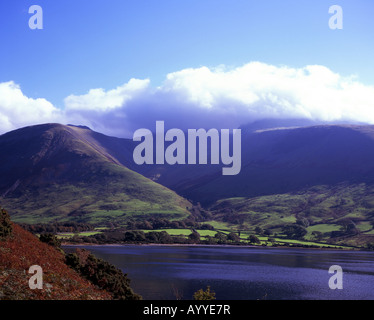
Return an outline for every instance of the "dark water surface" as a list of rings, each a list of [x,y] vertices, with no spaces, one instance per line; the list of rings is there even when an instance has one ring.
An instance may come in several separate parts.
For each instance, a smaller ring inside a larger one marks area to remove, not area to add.
[[[126,246],[79,246],[87,249],[97,256],[113,264],[128,274],[134,291],[139,294],[145,299],[161,300],[168,299],[174,300],[178,297],[184,299],[192,299],[193,293],[201,288],[205,288],[209,285],[216,294],[217,300],[253,300],[257,299],[284,300],[374,300],[374,252],[356,251],[321,250],[272,248],[225,247],[211,246],[207,247],[191,246]],[[331,265],[340,265],[343,270],[343,290],[330,290],[328,283],[331,276],[328,272]],[[73,247],[63,247],[67,251],[71,251]]]

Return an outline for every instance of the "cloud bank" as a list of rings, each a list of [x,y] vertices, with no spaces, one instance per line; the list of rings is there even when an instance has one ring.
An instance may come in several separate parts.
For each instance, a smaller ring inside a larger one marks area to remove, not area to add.
[[[34,124],[46,122],[55,122],[63,119],[63,112],[57,108],[45,99],[34,99],[26,97],[22,92],[19,86],[12,81],[0,83],[0,133],[2,133],[22,127]]]
[[[86,125],[97,131],[116,136],[131,136],[132,132],[140,128],[153,129],[157,120],[164,120],[166,126],[183,129],[194,128],[235,128],[247,123],[264,118],[303,118],[324,121],[345,121],[364,122],[374,124],[374,87],[362,84],[354,76],[344,77],[323,66],[312,65],[301,68],[292,68],[285,66],[275,66],[258,62],[252,62],[240,67],[230,68],[223,66],[212,68],[205,67],[186,69],[168,74],[160,87],[152,87],[149,79],[134,79],[112,90],[93,89],[82,95],[70,95],[64,101],[64,109],[58,109],[45,99],[30,99],[23,94],[19,86],[12,82],[0,83],[0,131],[4,132],[22,126],[45,122],[53,122],[70,123]]]

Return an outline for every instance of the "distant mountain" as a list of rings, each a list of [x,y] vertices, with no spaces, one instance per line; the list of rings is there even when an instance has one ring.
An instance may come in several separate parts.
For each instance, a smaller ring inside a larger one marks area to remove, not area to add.
[[[86,127],[55,124],[45,124],[18,129],[0,136],[1,163],[0,168],[0,204],[12,212],[12,220],[27,223],[75,220],[83,222],[98,223],[107,221],[119,222],[132,217],[140,217],[150,215],[176,219],[188,216],[190,203],[165,187],[150,180],[128,168],[132,166],[132,140],[113,138],[95,132]]]
[[[302,127],[320,125],[325,125],[326,123],[322,121],[317,121],[303,118],[299,119],[273,119],[267,118],[269,119],[261,119],[241,126],[240,128],[243,133],[249,133],[254,132],[258,130],[272,129],[281,128],[289,128]]]
[[[167,166],[153,167],[145,175],[158,177],[157,181],[174,190],[183,196],[202,203],[210,204],[220,199],[234,197],[251,197],[291,192],[317,185],[334,185],[341,183],[355,184],[360,183],[374,183],[374,126],[354,125],[320,125],[316,126],[271,128],[255,130],[244,130],[242,134],[242,166],[240,174],[233,176],[222,176],[221,165],[208,165],[176,166],[171,168]]]
[[[373,246],[374,240],[374,158],[374,126],[338,124],[313,125],[292,121],[265,121],[242,127],[242,170],[237,176],[222,176],[221,165],[159,166],[151,166],[146,174],[185,197],[201,203],[209,210],[212,218],[228,224],[232,227],[253,230],[265,230],[270,234],[282,234],[285,226],[300,227],[306,232],[305,239],[326,241],[330,243],[364,247],[368,245]]]
[[[363,210],[369,214],[372,210],[369,198],[373,196],[374,176],[374,126],[337,124],[333,125],[310,125],[309,121],[287,120],[278,121],[268,120],[242,126],[242,166],[240,174],[233,176],[222,176],[222,165],[136,165],[133,161],[133,149],[136,144],[130,139],[109,137],[80,126],[52,124],[39,125],[16,130],[0,136],[0,148],[2,155],[0,169],[0,203],[13,212],[13,219],[24,223],[63,221],[72,220],[91,223],[120,222],[130,218],[163,217],[177,219],[188,216],[191,203],[184,199],[200,203],[220,215],[225,211],[245,212],[253,210],[250,199],[261,197],[262,210],[266,207],[267,196],[280,195],[286,200],[290,194],[307,194],[315,197],[314,187],[323,192],[325,198],[334,197],[339,194],[346,198],[352,190],[360,190],[352,199],[356,203],[360,202],[360,206],[350,206],[348,211]],[[335,216],[336,210],[327,209],[329,217]],[[274,207],[276,198],[271,198],[270,206]],[[231,202],[230,198],[243,198]]]
[[[282,119],[272,118],[264,118],[266,119],[261,119],[241,126],[240,129],[242,129],[243,133],[248,133],[260,130],[272,129],[289,128],[306,127],[322,125],[365,125],[364,123],[360,123],[356,122],[354,123],[346,121],[329,121],[315,120],[304,118],[286,118]]]

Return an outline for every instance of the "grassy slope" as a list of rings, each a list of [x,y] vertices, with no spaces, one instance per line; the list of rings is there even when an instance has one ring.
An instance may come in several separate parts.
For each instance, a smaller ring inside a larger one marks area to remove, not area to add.
[[[212,212],[217,220],[226,221],[226,225],[233,228],[236,223],[237,228],[247,228],[253,231],[256,227],[260,227],[264,229],[270,229],[272,233],[276,232],[280,232],[283,225],[295,223],[297,219],[304,218],[308,219],[310,224],[307,228],[308,234],[304,237],[307,239],[312,239],[312,232],[315,231],[323,232],[325,241],[329,236],[331,231],[337,231],[341,229],[340,222],[344,219],[348,219],[354,222],[356,226],[362,233],[352,239],[345,239],[345,242],[354,245],[361,245],[368,241],[373,241],[373,228],[371,224],[374,222],[374,187],[365,184],[351,185],[341,185],[333,187],[321,186],[314,187],[301,192],[280,194],[250,198],[233,198],[218,200],[211,208]],[[232,224],[228,223],[231,215]]]
[[[104,147],[89,135],[89,130],[59,125],[49,125],[44,131],[38,132],[32,140],[24,142],[25,146],[29,148],[28,157],[33,160],[34,165],[30,169],[31,174],[20,178],[22,182],[16,190],[0,198],[3,207],[12,212],[12,220],[16,222],[33,223],[45,223],[72,220],[94,223],[119,222],[134,216],[160,215],[172,219],[180,219],[185,217],[189,214],[186,208],[191,204],[172,191],[130,170],[122,165],[111,156]],[[22,150],[17,150],[20,146],[12,141],[18,141],[18,137],[9,136],[3,137],[2,145],[7,152],[8,158],[12,153],[18,156],[3,160],[9,167],[7,171],[20,172],[11,167],[14,158],[22,164]],[[8,180],[16,181],[19,176],[15,175]]]
[[[171,191],[125,168],[112,164],[105,164],[105,167],[101,167],[100,177],[98,176],[90,182],[68,183],[55,183],[47,186],[25,190],[19,197],[0,199],[3,206],[14,211],[12,218],[15,222],[34,223],[45,223],[57,221],[66,221],[76,220],[90,223],[119,222],[129,217],[148,215],[161,215],[173,219],[179,219],[187,216],[186,207],[190,204]]]

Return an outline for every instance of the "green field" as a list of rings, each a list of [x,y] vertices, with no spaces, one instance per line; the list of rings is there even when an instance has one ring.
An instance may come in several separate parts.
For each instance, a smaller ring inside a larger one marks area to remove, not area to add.
[[[281,235],[283,226],[293,224],[299,221],[306,221],[305,227],[307,232],[304,238],[309,241],[315,240],[316,232],[320,234],[324,243],[329,240],[333,232],[338,232],[344,229],[345,224],[350,223],[357,231],[357,236],[342,240],[342,242],[347,240],[351,245],[355,245],[355,238],[358,246],[362,245],[363,237],[367,241],[374,243],[374,238],[368,237],[374,235],[374,187],[363,183],[355,185],[342,184],[337,186],[316,186],[299,192],[256,197],[252,198],[231,198],[219,200],[209,208],[215,219],[223,222],[209,222],[217,228],[236,230],[244,229],[253,232],[256,227],[267,230],[274,236]]]
[[[318,242],[298,240],[273,237],[268,237],[257,235],[257,236],[261,242],[259,245],[266,245],[268,246],[273,245],[269,239],[274,240],[274,243],[280,245],[285,244],[294,245],[298,245],[315,246],[325,248],[344,248],[349,249],[353,247],[341,246],[337,245]],[[155,230],[140,230],[146,233],[152,231],[159,232],[163,231],[167,232],[170,236],[183,236],[188,237],[192,233],[192,229],[159,229]],[[199,230],[199,229],[195,231],[197,231],[203,239],[207,237],[207,236],[214,237],[217,232],[222,232],[228,234],[232,231],[228,230],[223,230],[219,231],[213,230]],[[249,232],[240,232],[240,237],[241,241],[245,243],[250,244],[248,240],[249,235],[254,234]]]
[[[60,240],[61,239],[71,238],[76,235],[79,236],[87,236],[95,235],[101,233],[101,231],[88,231],[86,232],[72,233],[68,232],[64,233],[58,233],[57,236]]]
[[[290,246],[311,246],[323,248],[353,249],[355,247],[343,245],[331,244],[309,240],[306,236],[304,240],[288,239],[284,237],[278,237],[259,235],[247,230],[242,230],[240,231],[228,228],[229,226],[218,221],[211,220],[209,224],[221,227],[225,227],[225,229],[214,230],[196,229],[195,231],[199,233],[201,240],[208,239],[209,237],[214,238],[217,233],[222,233],[227,235],[232,232],[238,235],[242,244],[264,246],[281,246],[285,245]],[[182,229],[165,228],[161,229],[144,230],[146,229],[138,230],[145,233],[154,232],[165,232],[172,236],[181,236],[187,239],[190,234],[194,232],[191,228]],[[90,231],[75,233],[70,232],[58,233],[58,239],[70,239],[75,236],[86,237],[99,234],[105,232],[111,232],[106,228],[95,228],[95,231]],[[251,243],[248,239],[250,235],[255,235],[261,242],[256,244]],[[327,225],[325,230],[330,230]],[[226,243],[230,245],[230,242]]]
[[[183,236],[187,236],[191,234],[193,230],[189,229],[158,229],[156,230],[140,230],[146,233],[151,231],[158,232],[164,231],[168,233],[169,235],[176,236],[180,235]],[[196,230],[200,235],[200,236],[204,237],[209,236],[214,237],[217,232],[218,231],[208,230]]]

